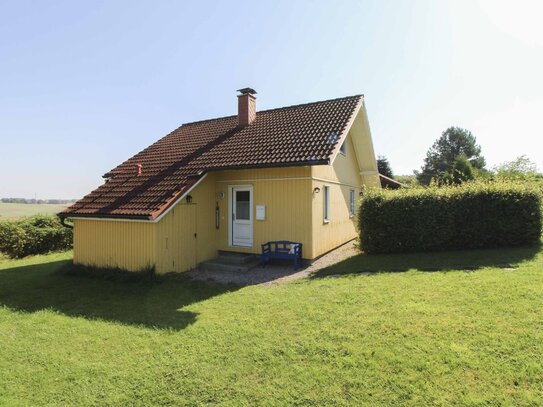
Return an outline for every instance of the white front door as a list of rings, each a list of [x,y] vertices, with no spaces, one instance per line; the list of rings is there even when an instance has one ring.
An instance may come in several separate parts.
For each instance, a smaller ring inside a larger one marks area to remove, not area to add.
[[[233,246],[237,246],[252,247],[253,243],[253,232],[252,187],[249,186],[231,187],[231,207],[232,211],[231,216],[231,242]]]

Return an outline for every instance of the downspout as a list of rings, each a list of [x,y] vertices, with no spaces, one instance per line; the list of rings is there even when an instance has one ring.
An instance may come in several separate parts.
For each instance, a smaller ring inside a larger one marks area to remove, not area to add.
[[[73,223],[72,225],[68,224],[65,223],[66,217],[61,215],[57,215],[59,218],[61,225],[62,225],[67,228],[72,229],[73,229]]]

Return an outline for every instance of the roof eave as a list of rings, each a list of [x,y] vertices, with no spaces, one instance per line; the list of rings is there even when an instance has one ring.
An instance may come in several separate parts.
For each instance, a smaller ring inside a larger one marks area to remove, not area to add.
[[[101,219],[108,220],[106,219],[119,220],[124,220],[147,221],[153,221],[152,217],[149,215],[144,215],[112,214],[90,213],[70,213],[62,212],[57,214],[57,216],[63,219],[68,219],[66,218],[75,219]]]
[[[88,219],[117,220],[148,222],[156,223],[170,211],[180,201],[186,196],[202,181],[206,178],[207,174],[202,173],[189,176],[192,178],[196,178],[192,184],[186,186],[172,195],[172,197],[161,207],[157,210],[147,215],[119,214],[111,214],[73,213],[60,212],[57,216],[64,218],[79,219],[77,218]]]
[[[364,96],[363,94],[359,96],[359,100],[349,120],[347,125],[344,130],[340,136],[332,153],[329,158],[329,163],[333,163],[339,153],[340,149],[348,134],[359,113],[362,106],[364,102]]]
[[[148,215],[114,214],[86,213],[76,213],[62,212],[57,215],[62,218],[68,218],[75,219],[80,218],[84,219],[125,220],[143,221],[152,222],[157,222],[182,199],[196,187],[207,175],[207,173],[220,171],[248,169],[263,168],[292,167],[299,166],[325,165],[330,164],[330,158],[296,162],[285,162],[266,164],[253,164],[232,166],[214,167],[207,168],[188,177],[196,179],[189,188],[176,192],[162,207]]]

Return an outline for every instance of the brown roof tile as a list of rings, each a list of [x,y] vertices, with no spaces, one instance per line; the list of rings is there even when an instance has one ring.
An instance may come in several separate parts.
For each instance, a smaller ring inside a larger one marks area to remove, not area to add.
[[[348,97],[257,112],[256,120],[248,126],[239,128],[237,115],[185,124],[118,166],[105,175],[109,180],[60,214],[60,216],[116,217],[155,219],[170,206],[208,171],[232,168],[290,166],[328,163],[334,152],[338,141],[344,134],[359,108],[363,96]],[[142,174],[138,176],[137,164],[142,164]]]

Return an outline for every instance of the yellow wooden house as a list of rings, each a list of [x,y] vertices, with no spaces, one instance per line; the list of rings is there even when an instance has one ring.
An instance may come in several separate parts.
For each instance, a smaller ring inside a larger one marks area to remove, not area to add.
[[[180,272],[195,268],[203,262],[215,258],[220,251],[259,254],[262,244],[269,241],[288,240],[302,243],[304,259],[314,259],[356,237],[356,201],[364,186],[380,187],[379,176],[363,96],[359,95],[257,112],[255,91],[248,88],[238,91],[238,115],[184,124],[103,176],[106,182],[59,215],[74,220],[74,263],[96,267],[119,268],[132,271],[153,267],[157,273]]]

